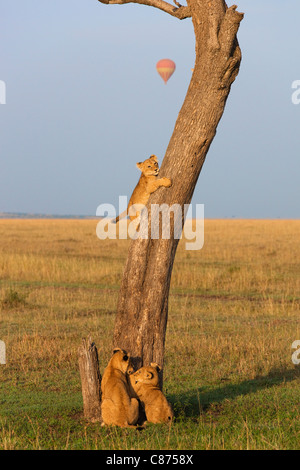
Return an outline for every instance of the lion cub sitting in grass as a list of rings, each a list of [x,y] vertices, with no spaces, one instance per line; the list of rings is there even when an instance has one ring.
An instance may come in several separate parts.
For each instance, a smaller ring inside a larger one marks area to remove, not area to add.
[[[170,423],[172,420],[174,415],[170,405],[160,389],[158,372],[161,370],[159,365],[152,362],[150,366],[141,368],[130,376],[130,383],[136,394],[144,407],[147,421],[153,423]]]
[[[134,369],[131,364],[130,357],[124,350],[117,348],[113,350],[113,355],[104,371],[101,383],[102,399],[101,407],[102,415],[103,425],[117,425],[123,427],[131,427],[137,423],[139,416],[139,404],[137,399],[131,397],[127,374],[132,373]]]
[[[139,162],[135,165],[141,170],[142,174],[132,194],[126,211],[119,215],[113,222],[117,223],[120,219],[129,215],[131,221],[137,218],[140,214],[138,210],[134,211],[134,207],[130,212],[130,208],[135,205],[141,205],[145,206],[147,203],[151,194],[156,191],[160,187],[170,187],[172,183],[170,179],[165,177],[158,179],[156,178],[159,173],[158,159],[155,155],[151,155],[149,159],[147,159],[143,162]]]

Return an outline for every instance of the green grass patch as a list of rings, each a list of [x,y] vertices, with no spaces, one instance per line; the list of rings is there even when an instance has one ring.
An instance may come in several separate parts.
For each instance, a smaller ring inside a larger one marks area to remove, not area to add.
[[[180,243],[174,266],[171,289],[164,370],[164,391],[176,412],[172,425],[149,425],[141,432],[131,429],[108,428],[89,423],[83,417],[81,386],[78,365],[78,351],[82,338],[91,333],[98,349],[101,373],[110,358],[118,289],[128,246],[127,241],[99,241],[95,234],[95,221],[70,221],[0,221],[1,240],[0,255],[0,340],[5,341],[7,364],[0,366],[0,449],[102,449],[121,450],[276,449],[299,449],[300,421],[300,368],[292,363],[292,342],[300,338],[299,314],[300,226],[297,221],[206,221],[205,247],[199,252],[186,252]]]

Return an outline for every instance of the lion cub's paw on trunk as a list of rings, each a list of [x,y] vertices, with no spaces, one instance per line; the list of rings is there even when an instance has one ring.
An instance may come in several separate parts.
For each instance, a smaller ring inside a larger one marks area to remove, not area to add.
[[[101,383],[102,399],[101,406],[103,425],[116,425],[122,427],[135,427],[139,417],[139,401],[131,396],[128,380],[128,375],[133,372],[133,368],[131,364],[130,357],[123,349],[116,348],[103,374]]]

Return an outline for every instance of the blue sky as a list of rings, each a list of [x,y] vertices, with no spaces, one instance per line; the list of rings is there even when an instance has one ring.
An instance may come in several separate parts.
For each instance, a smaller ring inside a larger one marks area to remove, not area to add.
[[[56,214],[95,215],[98,204],[109,203],[118,206],[118,195],[130,195],[139,177],[135,164],[154,153],[162,160],[188,86],[195,57],[193,27],[190,19],[179,21],[158,10],[141,5],[106,6],[95,0],[34,0],[6,2],[1,0],[1,23],[0,80],[6,83],[6,104],[0,104],[1,143],[0,148],[0,212],[22,212]],[[201,173],[192,202],[205,204],[205,217],[278,218],[299,218],[300,141],[299,136],[300,106],[292,103],[292,82],[300,79],[299,34],[300,0],[289,0],[288,4],[280,0],[239,0],[237,8],[245,13],[238,35],[243,57],[240,73],[232,88],[223,117]],[[156,61],[166,57],[173,59],[178,68],[165,86],[155,69]]]

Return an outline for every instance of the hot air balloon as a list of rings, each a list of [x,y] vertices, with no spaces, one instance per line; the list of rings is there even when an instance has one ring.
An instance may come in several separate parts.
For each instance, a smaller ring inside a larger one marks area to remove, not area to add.
[[[174,72],[176,67],[175,63],[172,60],[168,59],[162,59],[157,62],[156,67],[157,71],[160,75],[166,84],[167,82]]]

